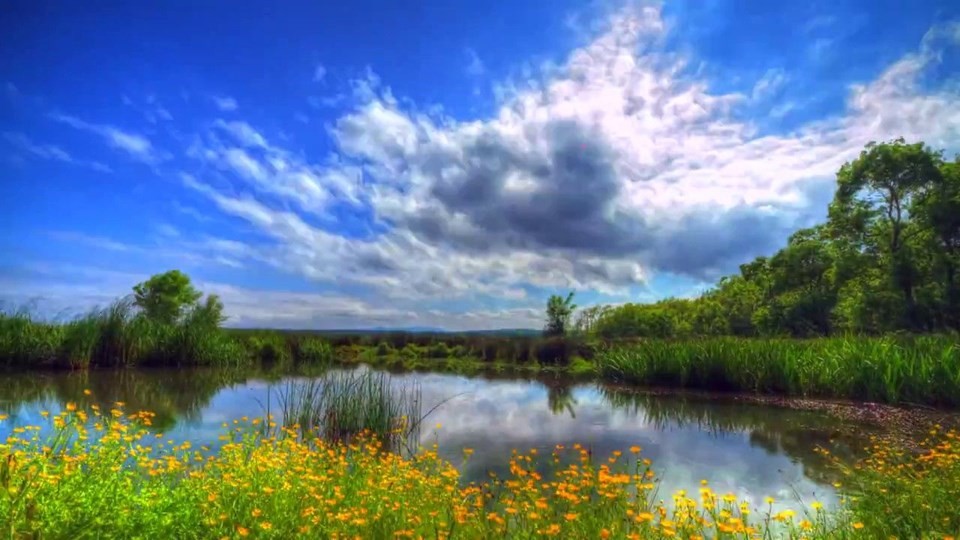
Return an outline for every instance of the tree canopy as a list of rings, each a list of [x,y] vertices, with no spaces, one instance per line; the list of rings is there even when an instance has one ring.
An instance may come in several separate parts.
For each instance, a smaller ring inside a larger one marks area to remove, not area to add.
[[[570,292],[565,298],[558,295],[552,295],[548,300],[546,311],[547,319],[547,323],[543,333],[548,336],[564,336],[570,327],[570,320],[577,307],[573,302],[574,293]]]
[[[837,173],[837,186],[825,223],[795,232],[781,250],[740,266],[740,273],[722,278],[716,286],[696,299],[667,299],[651,304],[633,304],[592,310],[578,318],[585,331],[602,337],[724,335],[783,335],[801,337],[853,332],[871,334],[896,331],[925,332],[960,330],[960,159],[948,160],[922,143],[909,143],[901,139],[867,145],[856,159],[843,165]]]
[[[171,270],[164,273],[154,275],[147,280],[134,286],[134,302],[146,317],[161,323],[172,324],[180,320],[186,313],[188,309],[195,307],[202,294],[193,287],[189,277],[178,270]],[[214,297],[214,302],[220,301]]]

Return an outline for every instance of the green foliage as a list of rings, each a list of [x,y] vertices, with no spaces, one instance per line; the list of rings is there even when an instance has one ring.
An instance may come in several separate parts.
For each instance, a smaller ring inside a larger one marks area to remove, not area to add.
[[[329,343],[320,339],[311,337],[307,337],[297,343],[296,359],[298,362],[314,364],[327,364],[332,362],[334,358],[333,350]]]
[[[137,313],[130,299],[122,299],[103,309],[97,309],[62,324],[35,321],[26,313],[0,314],[0,364],[13,368],[66,368],[154,366],[236,366],[249,364],[252,358],[266,356],[260,344],[245,343],[217,327],[219,301],[209,301],[186,311],[177,324],[161,323]],[[286,344],[280,336],[268,340],[279,358],[287,358],[290,354]]]
[[[422,420],[421,411],[422,398],[419,386],[405,387],[394,385],[388,375],[369,371],[339,373],[325,373],[321,377],[288,382],[276,392],[280,415],[278,427],[294,429],[298,434],[307,439],[319,436],[328,441],[349,441],[362,433],[372,434],[385,444],[395,450],[411,448],[416,443],[415,434]],[[265,414],[270,415],[271,402],[267,401]]]
[[[546,312],[547,322],[543,333],[547,336],[564,336],[570,327],[570,320],[577,306],[573,302],[574,293],[570,292],[565,298],[558,295],[551,295],[547,303]]]
[[[162,274],[156,274],[146,281],[134,286],[134,303],[142,310],[146,317],[156,322],[164,324],[173,324],[179,321],[183,314],[198,301],[202,294],[193,287],[188,276],[177,270],[171,270]]]
[[[248,339],[249,349],[253,351],[254,357],[260,362],[264,364],[286,364],[291,360],[292,356],[283,337],[279,334],[274,332],[259,332]]]
[[[885,143],[870,143],[856,159],[842,166],[837,175],[838,186],[825,223],[793,233],[785,247],[770,257],[761,257],[741,266],[739,274],[722,278],[715,287],[694,300],[669,299],[649,305],[628,304],[612,308],[583,310],[577,319],[588,334],[607,338],[716,336],[720,335],[816,337],[850,333],[875,335],[898,331],[937,332],[960,330],[960,159],[946,163],[939,152],[899,139]]]
[[[909,337],[859,338],[835,338],[811,340],[781,339],[741,339],[729,337],[678,341],[652,340],[632,345],[613,345],[598,352],[596,359],[602,376],[627,383],[726,391],[742,391],[796,396],[841,397],[888,403],[907,403],[954,407],[960,405],[960,343],[950,337],[914,336]]]
[[[772,499],[762,504],[723,494],[704,483],[675,492],[668,507],[656,465],[645,459],[639,447],[616,449],[608,458],[578,444],[545,452],[513,453],[508,474],[465,486],[454,464],[439,457],[436,447],[422,449],[409,457],[397,453],[376,434],[396,421],[419,413],[417,394],[400,401],[384,381],[370,375],[289,388],[280,423],[289,429],[271,431],[269,421],[238,419],[236,428],[223,433],[217,449],[191,449],[189,443],[158,441],[150,428],[155,414],[111,408],[109,414],[82,403],[14,434],[0,448],[0,513],[5,537],[14,538],[394,538],[398,537],[468,539],[505,538],[770,538],[848,539],[869,538],[937,539],[955,537],[960,531],[956,502],[960,494],[960,438],[956,432],[939,433],[914,454],[877,442],[864,460],[851,468],[840,489],[841,503],[829,509],[814,501],[795,511],[775,511]],[[575,402],[568,386],[549,387],[550,408],[573,414]],[[328,438],[302,437],[302,430]],[[551,475],[534,482],[546,470]],[[464,449],[464,461],[473,450]]]

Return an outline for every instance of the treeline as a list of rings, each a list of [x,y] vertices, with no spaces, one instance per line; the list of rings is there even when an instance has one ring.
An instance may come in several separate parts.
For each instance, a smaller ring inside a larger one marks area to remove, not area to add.
[[[759,258],[740,266],[740,273],[721,279],[717,286],[696,299],[669,299],[651,304],[628,304],[616,307],[598,306],[579,311],[574,321],[575,331],[603,338],[719,336],[777,336],[810,337],[852,333],[870,335],[898,332],[920,333],[960,330],[960,155],[952,161],[921,143],[909,144],[900,139],[885,143],[867,145],[858,158],[842,166],[837,175],[837,188],[825,223],[793,233],[785,247],[772,256]]]
[[[250,339],[273,340],[283,342],[288,350],[296,350],[304,340],[320,338],[331,347],[337,359],[343,361],[373,361],[386,358],[400,360],[428,360],[451,359],[509,363],[536,363],[548,365],[565,365],[575,358],[592,359],[595,346],[574,336],[564,337],[543,337],[535,335],[495,335],[476,333],[436,333],[386,332],[368,333],[352,332],[319,334],[311,331],[276,331],[229,329],[228,333],[239,338]]]

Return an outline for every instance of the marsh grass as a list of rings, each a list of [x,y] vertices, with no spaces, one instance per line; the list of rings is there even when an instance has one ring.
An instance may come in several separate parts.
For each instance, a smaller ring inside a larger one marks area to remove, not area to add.
[[[795,339],[751,339],[721,338],[676,341],[654,340],[606,347],[596,355],[599,370],[604,378],[634,384],[725,391],[740,391],[782,395],[847,398],[888,403],[919,404],[949,407],[960,406],[960,341],[951,336],[916,336],[910,337]]]
[[[793,396],[844,398],[888,403],[960,407],[960,340],[955,336],[842,337],[811,339],[722,338],[620,342],[586,342],[579,339],[402,334],[331,336],[319,337],[317,333],[220,329],[199,309],[189,313],[175,325],[158,324],[142,317],[128,298],[60,324],[34,320],[27,311],[0,312],[0,368],[71,368],[149,366],[192,366],[237,367],[256,365],[287,369],[303,365],[329,366],[335,363],[363,363],[390,368],[435,369],[470,373],[509,366],[537,371],[554,370],[632,384],[723,391],[736,391]]]
[[[442,402],[423,414],[422,392],[419,383],[399,384],[389,374],[361,369],[350,371],[326,372],[318,378],[291,380],[269,393],[266,403],[260,403],[266,416],[272,416],[274,398],[280,422],[272,431],[267,423],[264,433],[276,435],[290,429],[304,439],[319,437],[329,441],[349,442],[362,433],[376,437],[389,449],[411,453],[418,447],[421,424]]]
[[[123,298],[103,308],[94,309],[80,316],[63,321],[47,321],[34,318],[28,309],[0,311],[0,367],[23,369],[42,368],[63,368],[80,369],[94,367],[179,366],[243,367],[257,364],[268,367],[291,368],[298,364],[329,365],[334,361],[334,352],[329,342],[314,336],[290,335],[275,331],[236,332],[221,328],[201,306],[189,311],[176,324],[162,324],[144,317],[129,298]]]

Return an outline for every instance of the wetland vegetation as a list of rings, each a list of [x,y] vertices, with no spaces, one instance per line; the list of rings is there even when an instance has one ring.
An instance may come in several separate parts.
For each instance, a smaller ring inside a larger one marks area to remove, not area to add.
[[[838,188],[823,224],[796,232],[781,251],[748,263],[697,298],[578,308],[573,293],[548,299],[542,334],[281,331],[225,328],[224,306],[215,295],[203,296],[183,273],[171,270],[134,286],[132,296],[70,320],[46,320],[23,310],[7,310],[0,317],[0,538],[158,537],[479,538],[495,537],[628,538],[951,538],[960,535],[960,442],[954,428],[960,397],[960,164],[920,144],[895,141],[870,146],[837,173]],[[867,429],[857,422],[816,413],[729,402],[712,394],[705,404],[689,396],[637,392],[639,386],[783,397],[836,398],[942,410],[910,433],[912,439],[845,439]],[[750,467],[770,475],[746,487]],[[777,501],[764,502],[758,491],[774,489]],[[787,488],[794,490],[793,505],[780,506]],[[699,476],[671,476],[671,467]],[[797,474],[781,486],[784,470]]]

